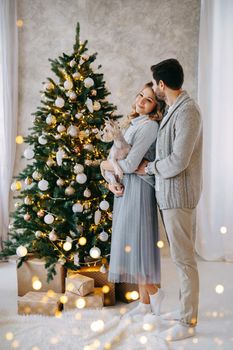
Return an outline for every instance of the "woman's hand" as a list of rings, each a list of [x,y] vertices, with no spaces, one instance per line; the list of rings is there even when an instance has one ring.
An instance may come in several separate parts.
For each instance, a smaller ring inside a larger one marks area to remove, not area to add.
[[[112,164],[107,160],[103,161],[101,163],[101,168],[104,170],[113,171],[114,170]]]
[[[143,175],[147,174],[145,172],[145,168],[147,165],[149,161],[145,159],[143,159],[136,170],[135,173],[139,175]]]
[[[121,185],[113,185],[109,184],[108,187],[111,192],[118,197],[123,196],[124,191],[124,187]]]

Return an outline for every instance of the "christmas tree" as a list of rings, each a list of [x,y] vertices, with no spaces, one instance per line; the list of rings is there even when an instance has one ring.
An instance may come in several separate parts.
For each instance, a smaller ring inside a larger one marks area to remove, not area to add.
[[[41,105],[34,114],[33,126],[29,136],[23,138],[18,136],[16,142],[20,144],[23,140],[28,145],[24,152],[24,157],[31,161],[15,180],[10,188],[17,193],[15,205],[16,209],[12,215],[12,221],[9,226],[9,240],[5,242],[5,248],[1,253],[1,257],[18,254],[19,260],[18,266],[28,259],[30,253],[39,258],[45,258],[48,271],[48,280],[52,278],[55,271],[55,263],[59,262],[68,268],[76,270],[89,261],[102,261],[102,272],[109,257],[110,248],[112,208],[112,196],[106,188],[99,167],[101,160],[106,159],[110,145],[101,141],[101,132],[106,118],[117,118],[113,114],[116,107],[107,101],[106,96],[110,94],[105,87],[103,76],[98,70],[102,67],[95,64],[96,54],[87,54],[87,41],[82,43],[79,36],[80,28],[77,23],[75,46],[71,56],[64,53],[60,58],[51,61],[52,70],[58,78],[57,82],[49,77],[44,83]]]

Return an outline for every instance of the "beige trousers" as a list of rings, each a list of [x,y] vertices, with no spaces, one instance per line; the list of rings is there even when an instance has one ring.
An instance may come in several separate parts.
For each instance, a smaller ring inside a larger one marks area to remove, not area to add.
[[[173,261],[176,266],[178,272],[180,283],[180,291],[181,323],[186,325],[195,326],[197,322],[199,294],[199,280],[196,260],[195,259],[194,245],[196,224],[196,209],[181,208],[176,209],[167,209],[161,210],[162,218],[169,242],[171,255]]]

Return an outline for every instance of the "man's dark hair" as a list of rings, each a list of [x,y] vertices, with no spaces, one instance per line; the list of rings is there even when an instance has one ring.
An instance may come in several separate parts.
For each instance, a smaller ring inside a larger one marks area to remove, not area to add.
[[[157,84],[158,84],[160,80],[164,82],[168,87],[174,90],[177,90],[181,88],[184,80],[184,76],[183,69],[178,60],[171,58],[172,59],[167,59],[155,65],[151,66],[151,70],[154,78]]]

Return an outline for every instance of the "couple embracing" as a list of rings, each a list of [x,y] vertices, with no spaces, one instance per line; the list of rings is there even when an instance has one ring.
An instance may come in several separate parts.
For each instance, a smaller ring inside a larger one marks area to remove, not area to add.
[[[199,281],[194,249],[196,214],[196,209],[200,196],[202,184],[202,123],[199,109],[195,102],[182,88],[184,77],[182,66],[176,59],[168,59],[150,67],[153,75],[152,83],[146,84],[136,97],[131,116],[131,123],[124,135],[126,142],[132,146],[126,158],[117,162],[123,171],[122,187],[109,183],[109,188],[114,194],[113,220],[111,253],[109,275],[109,281],[116,282],[138,283],[139,287],[140,300],[137,307],[128,312],[127,316],[142,315],[152,313],[162,319],[177,319],[172,327],[160,333],[161,337],[172,341],[186,338],[194,335],[197,322],[199,291]],[[172,259],[177,269],[180,286],[180,311],[175,314],[160,315],[160,307],[164,297],[164,290],[156,286],[160,283],[160,252],[157,246],[158,234],[157,203],[159,208],[169,244]],[[107,171],[114,171],[112,163],[108,160],[102,162],[102,168]]]

